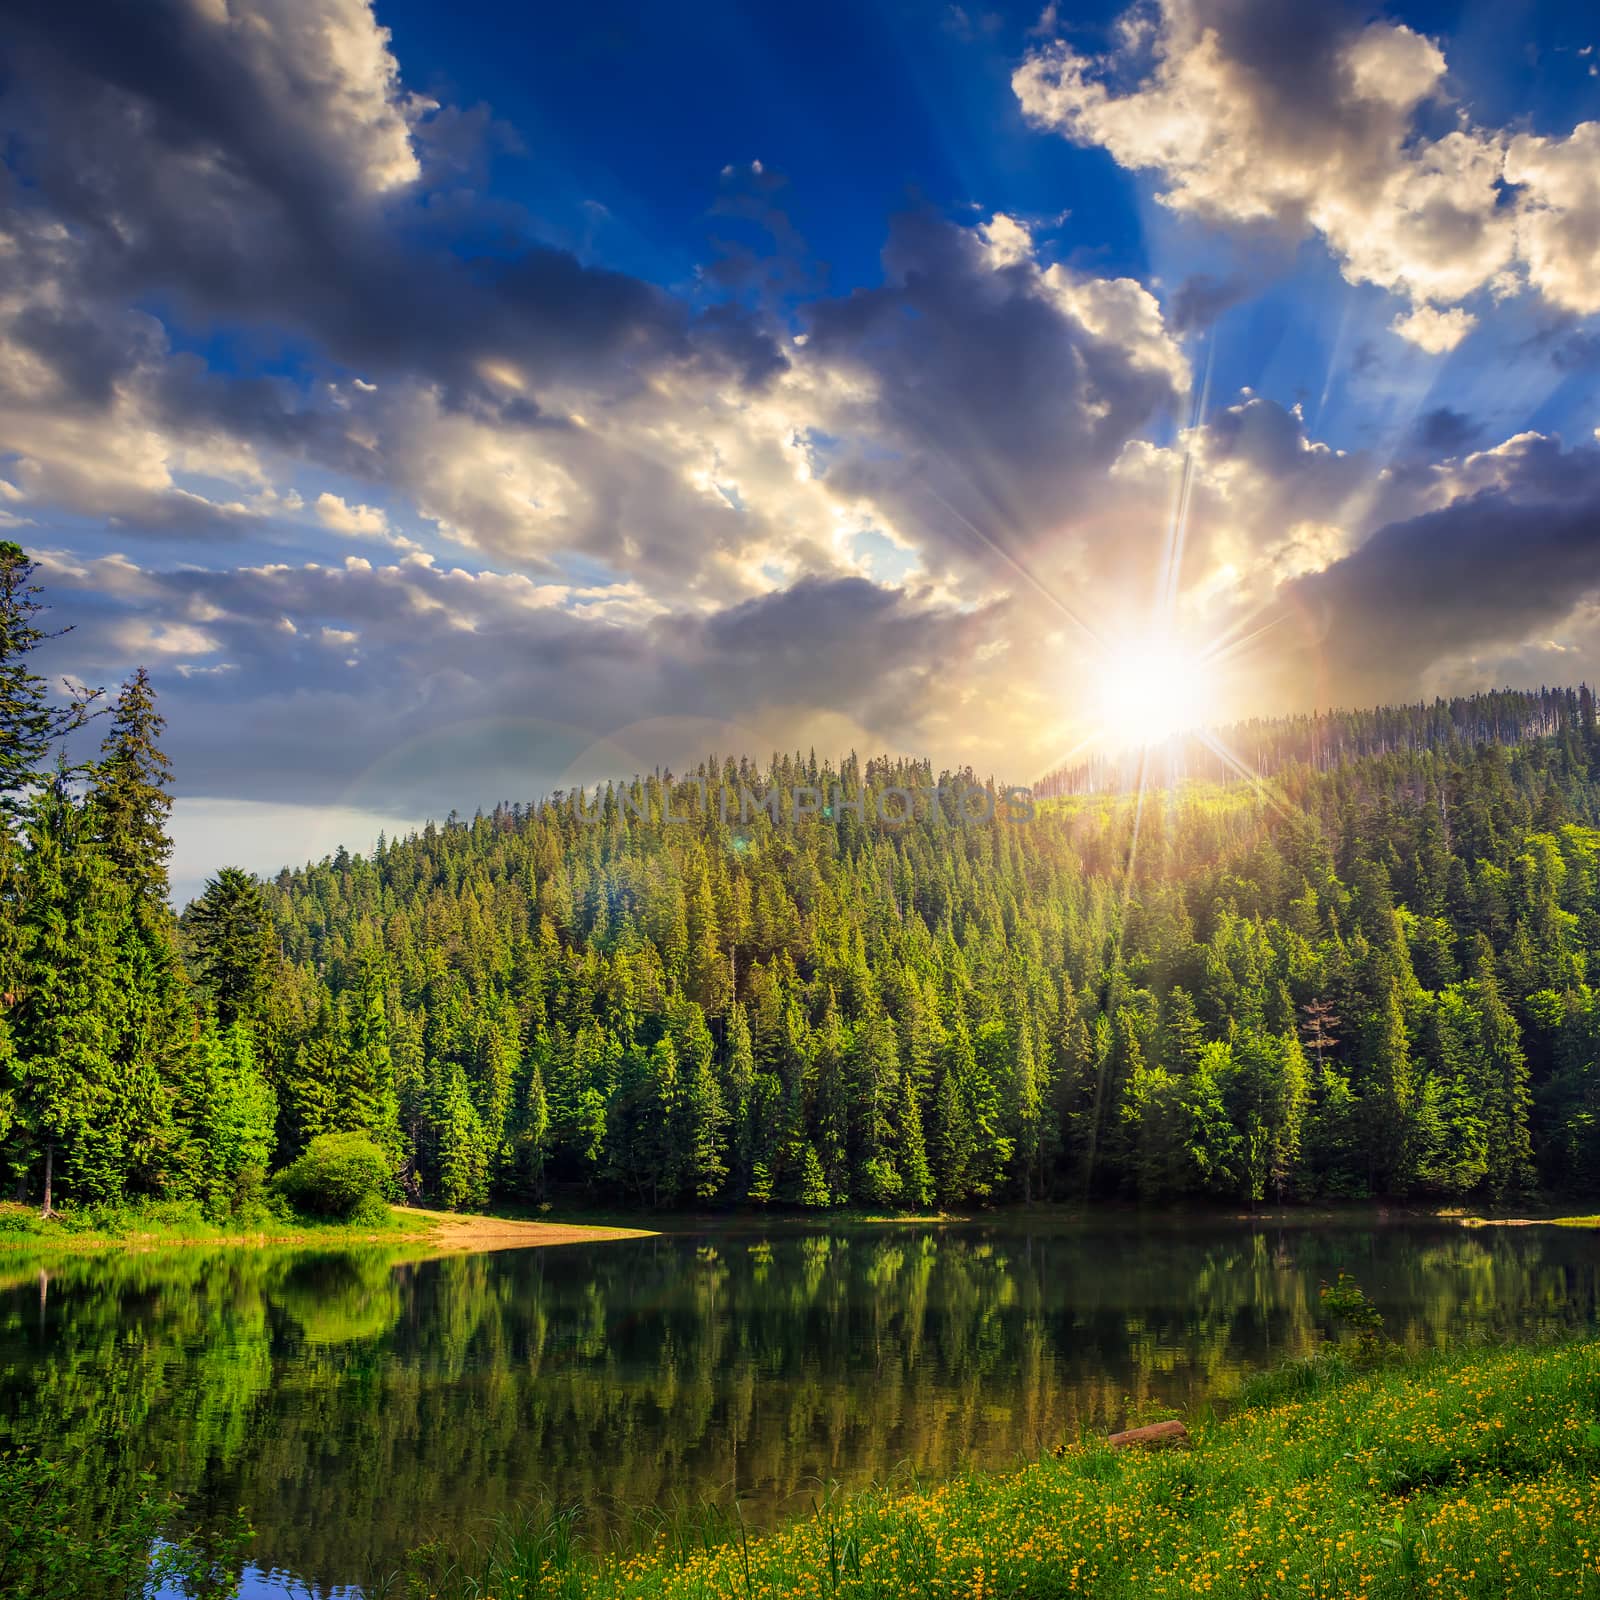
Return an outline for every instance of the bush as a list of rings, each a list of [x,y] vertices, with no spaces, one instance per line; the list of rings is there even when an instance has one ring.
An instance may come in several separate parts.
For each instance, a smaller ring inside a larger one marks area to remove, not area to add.
[[[1336,1325],[1342,1323],[1353,1331],[1356,1359],[1364,1361],[1374,1361],[1381,1355],[1384,1343],[1382,1316],[1353,1277],[1340,1270],[1336,1284],[1330,1286],[1324,1283],[1319,1290],[1322,1307]]]
[[[347,1220],[374,1221],[386,1216],[385,1201],[393,1177],[390,1159],[378,1145],[361,1133],[323,1134],[313,1139],[303,1153],[273,1181],[276,1189],[297,1211]]]
[[[45,1225],[36,1208],[7,1202],[0,1204],[0,1233],[11,1234],[38,1234],[44,1231]]]
[[[54,1215],[54,1222],[64,1233],[76,1235],[94,1233],[120,1235],[126,1231],[132,1219],[131,1208],[125,1203],[117,1202],[83,1205],[64,1202]]]

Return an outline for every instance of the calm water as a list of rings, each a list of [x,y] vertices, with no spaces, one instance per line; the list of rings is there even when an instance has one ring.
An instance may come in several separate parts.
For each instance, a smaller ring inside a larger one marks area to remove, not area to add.
[[[1077,1431],[1118,1425],[1132,1403],[1155,1398],[1190,1408],[1227,1395],[1244,1372],[1308,1350],[1317,1341],[1317,1284],[1348,1268],[1385,1312],[1390,1333],[1420,1346],[1451,1336],[1592,1329],[1600,1318],[1600,1235],[1545,1227],[1469,1230],[1430,1224],[1247,1226],[1005,1224],[875,1227],[828,1234],[728,1232],[397,1264],[394,1252],[205,1251],[0,1264],[0,1433],[41,1438],[76,1461],[87,1517],[124,1491],[135,1466],[212,1507],[245,1506],[258,1531],[257,1560],[324,1586],[394,1569],[407,1547],[542,1494],[605,1508],[739,1494],[751,1521],[799,1506],[818,1481],[861,1482],[909,1465],[935,1475],[967,1463],[1008,1464]]]

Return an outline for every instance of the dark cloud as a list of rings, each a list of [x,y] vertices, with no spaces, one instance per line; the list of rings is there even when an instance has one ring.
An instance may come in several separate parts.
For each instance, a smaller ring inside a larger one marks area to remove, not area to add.
[[[792,727],[795,713],[823,707],[885,745],[903,744],[949,701],[948,667],[1003,631],[1002,613],[959,611],[857,579],[817,580],[718,612],[610,619],[566,610],[525,580],[446,571],[415,562],[380,568],[279,567],[225,571],[142,572],[125,564],[46,573],[61,616],[77,624],[72,650],[85,673],[113,681],[135,660],[150,660],[169,719],[169,741],[181,793],[315,804],[352,801],[407,816],[531,795],[590,743],[626,751],[652,721],[670,729],[692,719],[762,729],[775,711]],[[459,764],[463,741],[476,741],[473,767]],[[681,747],[668,753],[680,761],[705,752]]]
[[[474,381],[485,359],[523,369],[534,386],[580,375],[586,384],[628,385],[658,366],[688,360],[727,361],[742,378],[759,382],[782,365],[771,339],[727,309],[705,326],[683,302],[640,280],[592,266],[530,237],[513,212],[432,191],[433,178],[453,175],[461,130],[452,128],[451,162],[433,174],[421,168],[412,135],[433,109],[401,97],[386,58],[373,56],[371,15],[359,0],[312,0],[258,28],[244,5],[226,22],[183,0],[91,0],[70,6],[15,0],[4,64],[8,160],[24,182],[8,188],[10,209],[45,213],[69,225],[77,245],[75,291],[119,302],[158,294],[194,319],[251,322],[313,339],[321,350],[370,374],[401,372],[452,384]],[[356,64],[343,67],[326,30],[342,30]]]
[[[1483,426],[1469,417],[1447,406],[1440,406],[1423,414],[1414,425],[1411,434],[1411,441],[1417,448],[1434,455],[1454,456],[1469,448],[1482,437]]]
[[[811,259],[805,240],[776,198],[788,187],[787,177],[757,162],[725,169],[712,210],[720,234],[712,239],[715,257],[704,269],[708,281],[730,291],[751,295],[759,300],[778,301],[822,289],[826,271]],[[730,223],[734,226],[731,236],[721,233]]]
[[[1186,277],[1172,297],[1169,312],[1169,320],[1174,331],[1180,334],[1208,327],[1229,308],[1243,300],[1250,291],[1249,281],[1236,276],[1220,279],[1206,272]]]
[[[1383,526],[1353,554],[1287,587],[1286,599],[1310,631],[1321,672],[1356,704],[1413,694],[1425,672],[1448,658],[1519,646],[1535,632],[1560,625],[1583,599],[1600,591],[1600,448],[1561,449],[1556,441],[1542,440],[1509,459],[1501,482],[1435,511]]]
[[[988,248],[980,234],[923,211],[895,219],[884,254],[885,285],[809,307],[810,355],[868,381],[873,396],[854,421],[871,446],[845,450],[829,469],[830,484],[891,506],[905,527],[972,549],[963,521],[1017,554],[1062,525],[1098,476],[1154,414],[1177,401],[1185,371],[1150,295],[1129,280],[1080,282],[1057,268],[1043,274],[1033,260]]]

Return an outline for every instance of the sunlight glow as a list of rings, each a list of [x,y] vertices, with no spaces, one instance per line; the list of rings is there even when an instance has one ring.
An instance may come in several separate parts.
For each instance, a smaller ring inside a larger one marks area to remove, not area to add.
[[[1154,744],[1215,719],[1215,678],[1207,656],[1171,638],[1147,637],[1111,644],[1098,668],[1096,687],[1096,715],[1105,735],[1118,745]]]

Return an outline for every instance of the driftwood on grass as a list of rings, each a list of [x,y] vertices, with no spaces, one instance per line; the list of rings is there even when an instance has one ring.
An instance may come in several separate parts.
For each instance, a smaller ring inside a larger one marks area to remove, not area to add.
[[[1185,1426],[1181,1421],[1169,1420],[1110,1435],[1106,1442],[1112,1448],[1136,1447],[1155,1448],[1186,1447],[1192,1442]]]

